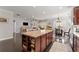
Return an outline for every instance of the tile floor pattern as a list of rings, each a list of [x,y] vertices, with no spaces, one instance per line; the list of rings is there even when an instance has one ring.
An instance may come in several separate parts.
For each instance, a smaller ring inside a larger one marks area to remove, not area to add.
[[[72,52],[71,46],[68,44],[67,44],[56,42],[55,41],[49,51],[50,52]]]
[[[54,37],[55,41],[49,51],[50,52],[72,52],[72,50],[71,45],[72,45],[70,41],[69,37],[65,36],[66,37],[56,37],[58,36]]]

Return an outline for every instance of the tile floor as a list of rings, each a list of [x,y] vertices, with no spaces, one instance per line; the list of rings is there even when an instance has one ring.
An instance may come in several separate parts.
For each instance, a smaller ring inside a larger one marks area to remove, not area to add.
[[[72,52],[71,46],[68,44],[67,44],[56,42],[55,41],[49,51],[50,52]]]
[[[72,52],[71,44],[70,43],[70,39],[67,37],[56,37],[53,39],[56,39],[49,51],[50,52]]]

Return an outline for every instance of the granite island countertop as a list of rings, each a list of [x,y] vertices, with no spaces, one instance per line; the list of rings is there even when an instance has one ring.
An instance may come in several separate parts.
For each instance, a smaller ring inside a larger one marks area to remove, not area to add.
[[[43,31],[33,31],[23,32],[22,35],[30,36],[31,37],[36,38],[43,35],[53,31],[54,30],[47,30]]]

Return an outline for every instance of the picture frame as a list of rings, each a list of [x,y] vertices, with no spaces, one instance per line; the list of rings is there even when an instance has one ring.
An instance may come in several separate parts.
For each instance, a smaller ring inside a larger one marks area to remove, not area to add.
[[[7,22],[7,18],[1,17],[0,18],[0,22]]]

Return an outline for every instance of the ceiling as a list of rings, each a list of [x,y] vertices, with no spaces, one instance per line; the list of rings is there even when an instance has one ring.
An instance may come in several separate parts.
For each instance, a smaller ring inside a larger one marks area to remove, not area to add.
[[[46,17],[50,15],[54,15],[58,13],[64,12],[73,7],[71,6],[0,6],[0,8],[8,10],[14,12],[15,15],[17,15],[28,18],[34,18],[32,17],[39,18]]]

